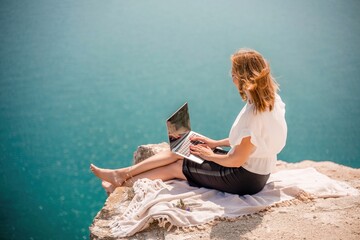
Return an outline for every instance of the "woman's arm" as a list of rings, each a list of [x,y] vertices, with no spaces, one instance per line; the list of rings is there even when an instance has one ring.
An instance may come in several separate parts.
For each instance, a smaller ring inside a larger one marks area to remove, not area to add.
[[[213,152],[210,147],[195,145],[196,146],[191,146],[190,149],[191,153],[200,157],[206,160],[214,162],[222,166],[227,167],[239,167],[243,165],[246,161],[255,148],[255,147],[251,142],[251,136],[243,138],[240,144],[235,146],[233,152],[226,155],[217,154],[213,153]]]
[[[226,138],[221,140],[216,141],[217,143],[217,147],[228,147],[230,146],[229,139],[230,138]]]
[[[204,146],[204,145],[208,146],[213,149],[217,147],[226,147],[230,146],[229,139],[227,138],[220,140],[214,140],[207,137],[206,137],[195,136],[190,139],[192,141],[199,141],[203,143],[204,144],[199,144]]]

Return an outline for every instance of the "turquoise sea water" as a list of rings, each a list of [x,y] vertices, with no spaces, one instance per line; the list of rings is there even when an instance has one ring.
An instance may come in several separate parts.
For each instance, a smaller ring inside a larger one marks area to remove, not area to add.
[[[132,154],[138,145],[166,141],[165,119],[184,101],[189,101],[193,129],[214,138],[226,137],[234,119],[243,105],[229,75],[230,65],[229,56],[240,47],[251,47],[261,52],[270,62],[273,72],[281,86],[281,95],[287,106],[288,142],[278,159],[295,162],[305,159],[328,160],[354,167],[360,168],[360,107],[360,51],[358,47],[360,40],[360,1],[284,1],[114,1],[2,1],[0,3],[0,226],[0,239],[88,239],[88,228],[94,216],[101,208],[106,197],[98,181],[88,170],[90,161],[102,167],[116,168],[131,164]]]

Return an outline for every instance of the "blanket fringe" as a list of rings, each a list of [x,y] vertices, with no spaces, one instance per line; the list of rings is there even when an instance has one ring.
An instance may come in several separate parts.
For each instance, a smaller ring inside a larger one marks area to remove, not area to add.
[[[192,232],[197,230],[201,231],[206,229],[207,227],[211,227],[216,225],[221,222],[233,222],[241,220],[247,220],[256,217],[260,217],[264,216],[267,212],[271,212],[275,208],[293,206],[298,205],[302,203],[309,203],[315,201],[316,198],[312,195],[304,191],[300,191],[297,196],[293,199],[276,203],[270,206],[266,207],[261,211],[232,218],[228,217],[222,217],[220,216],[206,223],[198,225],[188,226],[178,226],[174,225],[168,220],[166,216],[162,216],[161,218],[155,219],[158,223],[158,226],[170,231],[175,227],[176,227],[174,231],[179,232],[187,233]]]
[[[312,195],[304,191],[299,191],[297,195],[292,199],[276,203],[269,206],[264,206],[264,208],[257,212],[236,217],[216,217],[212,220],[206,223],[197,225],[185,226],[178,226],[173,224],[166,215],[163,215],[150,218],[146,224],[142,227],[140,231],[145,229],[149,227],[151,223],[157,224],[161,228],[165,229],[167,231],[172,231],[175,227],[175,232],[179,232],[181,235],[181,232],[192,232],[198,230],[200,231],[212,226],[216,225],[220,222],[226,221],[231,222],[237,221],[243,219],[245,220],[257,216],[262,217],[268,212],[273,211],[274,208],[285,207],[296,205],[303,203],[308,203],[314,201],[315,197]],[[143,200],[146,193],[148,184],[150,180],[145,180],[141,179],[135,183],[135,188],[130,188],[125,192],[124,203],[127,202],[128,207],[125,212],[112,223],[110,227],[112,230],[114,235],[118,235],[122,230],[122,226],[116,221],[122,218],[136,218],[139,216],[135,216],[136,210],[140,208],[141,204],[143,204]],[[167,187],[165,184],[159,181],[153,181],[151,185],[152,191],[155,192]],[[183,209],[187,206],[183,202],[179,202],[183,204],[174,206]]]
[[[312,202],[315,200],[315,197],[312,195],[304,191],[300,191],[297,196],[293,199],[273,204],[270,208],[277,207],[286,207],[296,205],[303,203],[307,203]]]

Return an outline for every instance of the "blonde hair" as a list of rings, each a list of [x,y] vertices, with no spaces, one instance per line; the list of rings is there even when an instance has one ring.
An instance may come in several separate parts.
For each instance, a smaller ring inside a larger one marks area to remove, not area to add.
[[[235,53],[231,56],[232,66],[232,76],[238,83],[239,89],[238,89],[241,96],[244,101],[248,100],[248,95],[247,97],[246,91],[248,92],[252,101],[255,106],[255,112],[263,112],[267,110],[271,111],[273,109],[275,100],[275,95],[279,88],[277,83],[270,73],[270,68],[268,62],[263,58],[261,54],[254,50],[250,49],[241,49]]]

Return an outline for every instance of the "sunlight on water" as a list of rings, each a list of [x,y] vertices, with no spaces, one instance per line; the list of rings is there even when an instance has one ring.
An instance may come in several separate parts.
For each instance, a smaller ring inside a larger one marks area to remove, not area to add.
[[[360,57],[358,45],[360,41],[359,15],[360,5],[358,1],[297,1],[250,1],[226,1],[159,1],[155,4],[147,1],[1,1],[0,6],[0,25],[2,32],[0,48],[0,205],[0,238],[11,239],[87,239],[89,235],[88,226],[107,198],[98,181],[88,169],[91,162],[103,167],[114,168],[131,164],[133,152],[139,144],[166,142],[165,119],[185,101],[189,102],[192,126],[197,131],[214,138],[226,137],[234,119],[243,105],[229,75],[231,54],[240,47],[251,47],[260,51],[270,62],[274,74],[281,86],[281,95],[286,104],[289,132],[287,145],[278,158],[291,162],[307,159],[328,160],[355,167],[360,167],[360,131],[357,125],[360,117],[359,96]]]

